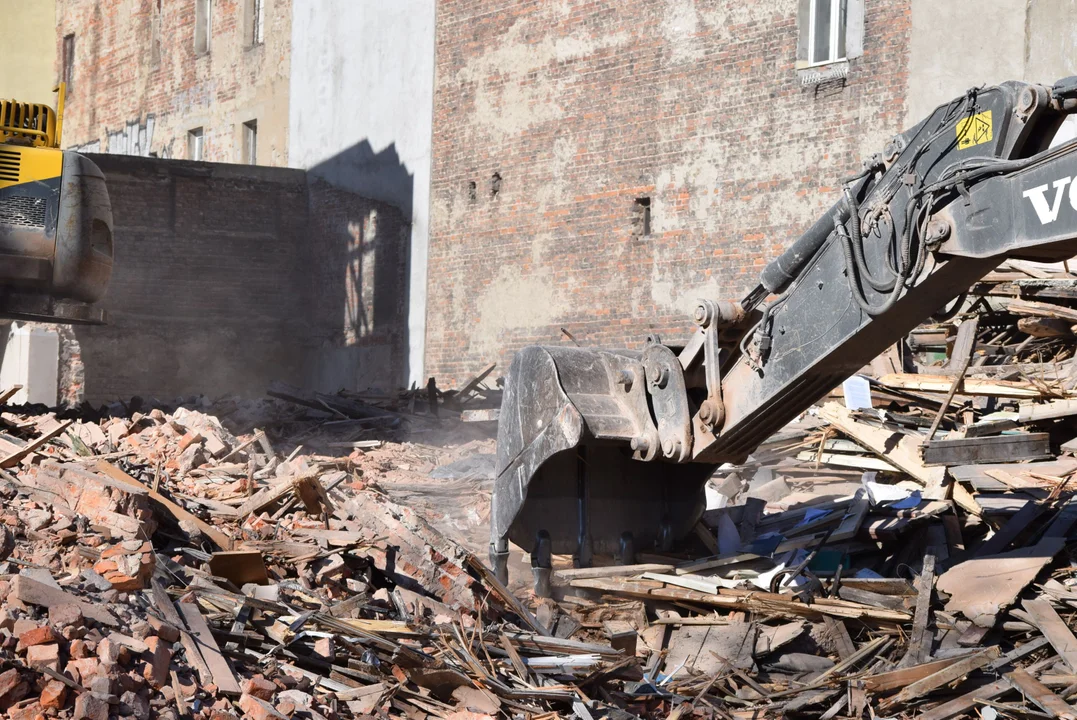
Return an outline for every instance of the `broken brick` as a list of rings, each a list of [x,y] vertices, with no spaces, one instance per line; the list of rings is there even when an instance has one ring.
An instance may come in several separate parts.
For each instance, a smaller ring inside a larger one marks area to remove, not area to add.
[[[60,638],[51,626],[41,626],[25,632],[19,636],[17,651],[21,651],[27,648],[39,645],[58,642]]]
[[[146,639],[146,644],[149,648],[143,655],[146,661],[146,667],[144,673],[145,680],[156,688],[160,688],[169,681],[169,669],[172,654],[169,643],[157,636],[151,636]]]
[[[271,700],[278,690],[277,686],[272,682],[260,676],[255,676],[246,681],[242,685],[242,692],[264,700]]]
[[[76,699],[73,714],[73,720],[108,720],[109,716],[109,703],[97,697],[91,692],[81,693]]]
[[[238,704],[245,717],[250,720],[273,720],[279,718],[286,718],[271,705],[263,699],[245,693],[241,696]]]
[[[67,688],[65,684],[57,680],[52,680],[47,683],[40,696],[40,702],[43,708],[58,710],[64,706],[67,694]]]
[[[59,662],[59,648],[57,644],[34,645],[27,650],[27,664],[33,668],[42,668],[46,667],[59,672],[60,667]]]

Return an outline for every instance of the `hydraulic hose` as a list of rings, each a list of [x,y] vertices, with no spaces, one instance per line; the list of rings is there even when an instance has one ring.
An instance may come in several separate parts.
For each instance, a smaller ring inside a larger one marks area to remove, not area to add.
[[[855,198],[847,187],[845,191],[845,202],[848,215],[848,231],[851,238],[853,255],[860,276],[874,289],[879,292],[889,292],[893,287],[897,276],[888,268],[884,268],[884,272],[890,273],[891,277],[887,279],[875,277],[872,273],[865,258],[859,211]]]

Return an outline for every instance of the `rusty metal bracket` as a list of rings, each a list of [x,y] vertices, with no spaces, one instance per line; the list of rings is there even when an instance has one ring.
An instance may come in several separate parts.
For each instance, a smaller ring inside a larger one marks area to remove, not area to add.
[[[702,345],[707,395],[699,410],[699,420],[711,431],[723,423],[725,410],[722,398],[721,376],[719,366],[719,334],[722,329],[733,325],[743,320],[744,312],[739,303],[728,301],[701,300],[695,311],[693,320],[702,328]]]

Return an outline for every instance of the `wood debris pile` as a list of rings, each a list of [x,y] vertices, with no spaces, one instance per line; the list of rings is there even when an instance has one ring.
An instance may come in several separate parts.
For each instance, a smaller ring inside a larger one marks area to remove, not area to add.
[[[235,438],[214,416],[186,408],[92,417],[7,407],[0,420],[0,660],[0,711],[13,718],[289,718],[542,716],[586,702],[583,690],[557,680],[564,664],[567,674],[625,661],[625,653],[607,644],[552,637],[468,550],[445,538],[410,508],[392,501],[363,470],[373,467],[362,448],[343,456],[306,453],[292,441],[266,430]],[[316,445],[332,444],[311,435],[314,429],[340,430],[336,413],[293,407],[286,425]],[[370,452],[384,452],[393,444],[377,439]]]
[[[693,533],[696,547],[680,554],[641,554],[639,566],[571,568],[564,557],[553,580],[556,609],[594,627],[596,617],[613,642],[632,637],[647,689],[669,698],[673,715],[739,718],[794,716],[833,718],[890,717],[1077,717],[1077,640],[1073,633],[1077,586],[1071,541],[1077,532],[1077,380],[1071,324],[1077,324],[1077,282],[1065,270],[1015,263],[1026,271],[1052,276],[1017,280],[1002,272],[977,285],[949,323],[919,328],[908,342],[921,352],[915,359],[900,346],[759,448],[743,465],[721,467],[708,484],[708,508]],[[916,340],[936,334],[939,353],[932,358]],[[1048,334],[1039,318],[1068,319],[1070,323]]]
[[[555,557],[549,598],[502,586],[478,557],[485,544],[493,468],[491,431],[500,394],[485,369],[456,393],[430,385],[391,395],[310,392],[278,384],[256,409],[235,401],[152,409],[135,404],[70,414],[6,407],[0,423],[0,711],[14,718],[453,718],[690,718],[1077,717],[1077,638],[1073,633],[1077,583],[1071,540],[1077,531],[1077,383],[1072,326],[1077,325],[1077,283],[1066,270],[1013,262],[975,287],[951,320],[916,330],[910,339],[764,444],[744,464],[719,468],[707,485],[708,508],[687,541],[669,553],[639,552],[630,567],[599,557],[594,568],[574,568],[570,557]]]

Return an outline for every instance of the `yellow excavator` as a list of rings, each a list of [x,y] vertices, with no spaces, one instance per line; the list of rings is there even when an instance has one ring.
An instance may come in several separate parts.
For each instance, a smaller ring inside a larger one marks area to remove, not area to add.
[[[57,110],[46,105],[0,99],[0,317],[70,324],[99,324],[105,321],[105,312],[92,304],[102,299],[109,283],[113,261],[112,212],[103,174],[93,162],[78,153],[60,150],[65,87],[59,85]]]

